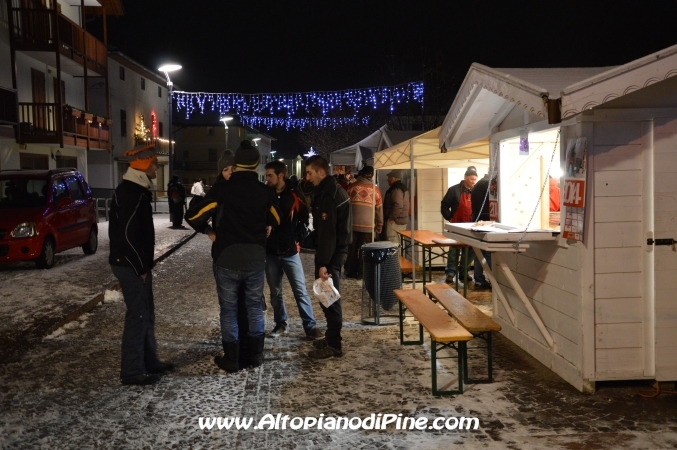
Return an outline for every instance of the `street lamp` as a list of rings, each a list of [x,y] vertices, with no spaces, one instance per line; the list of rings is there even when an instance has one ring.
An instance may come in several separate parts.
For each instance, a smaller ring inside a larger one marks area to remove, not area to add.
[[[258,141],[259,141],[262,139],[257,137],[258,138],[253,138],[252,140],[254,144],[254,146],[258,146]]]
[[[230,116],[223,116],[219,119],[224,123],[225,131],[225,137],[226,151],[228,148],[228,138],[229,128],[226,123],[234,118]]]
[[[275,154],[277,151],[275,150],[271,150],[270,155],[271,153],[271,160],[275,160]]]
[[[183,66],[176,64],[166,64],[158,68],[159,71],[164,73],[166,78],[168,90],[169,118],[168,136],[169,140],[168,154],[169,158],[169,174],[170,180],[173,175],[174,164],[173,160],[172,143],[172,96],[173,84],[168,74],[170,72],[180,70]]]

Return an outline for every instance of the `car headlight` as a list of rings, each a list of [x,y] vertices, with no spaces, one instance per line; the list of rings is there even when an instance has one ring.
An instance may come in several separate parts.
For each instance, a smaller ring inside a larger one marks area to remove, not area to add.
[[[34,222],[24,222],[26,223],[21,223],[15,227],[11,234],[12,237],[16,238],[20,238],[31,237],[36,235],[36,228]]]

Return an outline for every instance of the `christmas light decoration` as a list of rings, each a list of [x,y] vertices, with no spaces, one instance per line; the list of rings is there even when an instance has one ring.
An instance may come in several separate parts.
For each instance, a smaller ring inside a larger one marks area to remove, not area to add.
[[[347,124],[368,123],[359,115],[364,108],[376,109],[387,104],[392,113],[398,104],[416,103],[423,104],[423,82],[412,82],[407,84],[338,91],[331,91],[273,94],[269,93],[255,94],[186,92],[176,91],[171,92],[175,107],[179,112],[183,111],[187,120],[197,110],[203,115],[206,109],[217,111],[222,115],[229,113],[239,114],[242,122],[250,125],[265,126],[284,126],[288,128],[302,128],[306,126],[335,127]],[[322,116],[318,118],[301,117],[297,116],[310,114]],[[345,117],[333,117],[339,111],[345,112]]]
[[[311,146],[309,151],[302,156],[309,157],[317,155],[317,153],[313,148],[312,146]]]

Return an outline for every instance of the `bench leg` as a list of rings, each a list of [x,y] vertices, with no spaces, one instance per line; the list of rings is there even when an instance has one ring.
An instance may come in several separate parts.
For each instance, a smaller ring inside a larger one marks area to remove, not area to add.
[[[487,350],[488,368],[488,375],[487,379],[469,379],[469,369],[467,363],[467,349],[464,355],[465,378],[464,380],[466,384],[472,384],[493,383],[492,352],[492,332],[484,332],[482,333],[472,333],[474,338],[478,338],[485,341]]]
[[[404,341],[404,320],[406,311],[406,307],[401,303],[403,302],[399,302],[400,324],[400,341],[401,345],[423,345],[423,327],[419,322],[419,339],[414,341]]]
[[[463,386],[465,375],[464,356],[466,352],[466,341],[458,341],[455,346],[453,342],[444,344],[440,343],[438,348],[438,342],[431,338],[431,362],[432,394],[435,396],[445,396],[461,394],[463,393]],[[445,358],[437,358],[437,351],[447,348],[454,348],[457,352],[458,376],[458,389],[454,390],[438,390],[437,385],[437,359],[447,359]]]

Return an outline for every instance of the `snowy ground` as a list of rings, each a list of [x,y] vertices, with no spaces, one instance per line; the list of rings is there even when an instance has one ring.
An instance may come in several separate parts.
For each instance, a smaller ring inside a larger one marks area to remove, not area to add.
[[[428,346],[400,346],[397,327],[373,327],[360,324],[360,282],[342,280],[345,357],[315,362],[306,357],[311,344],[304,340],[297,312],[286,281],[285,296],[291,317],[289,332],[280,338],[266,338],[265,365],[229,376],[213,364],[212,357],[220,352],[218,310],[209,254],[210,242],[203,236],[197,236],[155,268],[156,330],[161,357],[177,364],[176,372],[164,377],[156,386],[127,388],[119,383],[120,337],[126,307],[114,297],[30,349],[20,360],[0,366],[0,448],[119,448],[358,449],[446,449],[450,448],[489,449],[646,449],[677,447],[677,397],[665,395],[650,400],[637,397],[638,385],[607,384],[594,395],[583,395],[500,335],[494,340],[495,383],[470,385],[464,394],[441,399],[430,396],[430,355]],[[212,416],[263,417],[266,413],[296,416],[360,416],[391,413],[420,418],[475,416],[481,421],[478,431],[393,430],[376,431],[354,430],[200,430],[198,417]],[[453,379],[456,368],[454,360],[442,360],[442,384]],[[481,374],[485,363],[483,349],[471,354],[471,370]],[[308,284],[312,283],[312,254],[302,254]],[[313,306],[321,328],[325,326],[319,306]],[[266,312],[267,330],[272,329],[272,308]]]
[[[4,348],[0,349],[0,362],[13,341],[32,341],[41,337],[50,326],[113,285],[115,280],[108,264],[109,244],[107,222],[99,222],[99,247],[95,255],[85,255],[79,247],[57,254],[55,266],[48,270],[37,269],[32,262],[0,265],[0,315],[3,319],[0,323],[0,342]],[[193,229],[179,230],[170,229],[169,215],[159,214],[154,216],[156,239],[156,258],[170,249],[179,242],[192,234]]]

